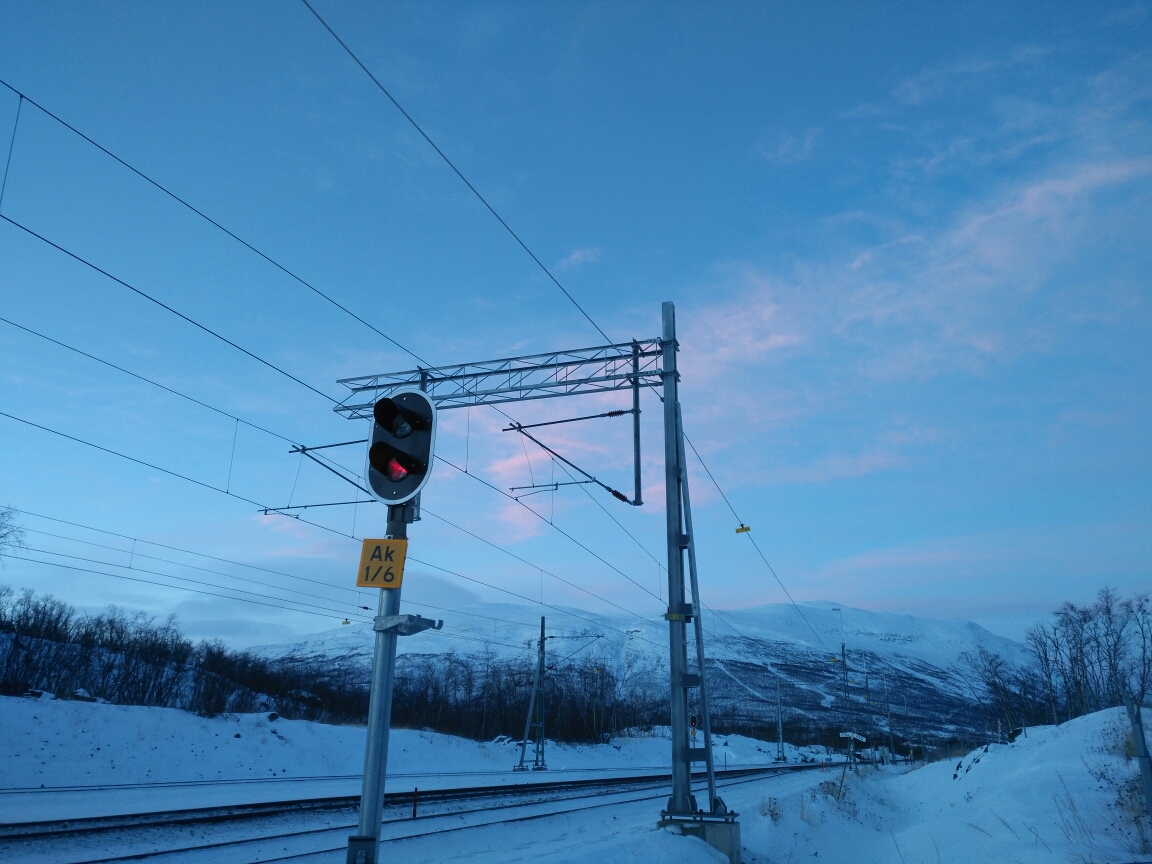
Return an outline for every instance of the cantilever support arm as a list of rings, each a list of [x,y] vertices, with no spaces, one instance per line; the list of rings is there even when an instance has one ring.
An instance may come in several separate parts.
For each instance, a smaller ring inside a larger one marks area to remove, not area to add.
[[[602,482],[567,459],[551,448],[541,442],[528,432],[520,425],[515,423],[505,431],[516,431],[523,435],[554,457],[573,469],[593,483],[603,488],[614,497],[623,502],[638,507],[643,502],[630,500],[624,494]]]

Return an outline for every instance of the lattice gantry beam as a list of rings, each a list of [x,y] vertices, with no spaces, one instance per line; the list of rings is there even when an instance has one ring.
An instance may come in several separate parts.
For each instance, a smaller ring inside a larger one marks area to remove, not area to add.
[[[634,378],[640,387],[662,386],[661,341],[656,339],[590,348],[524,356],[435,368],[421,369],[344,379],[338,381],[351,391],[345,403],[333,409],[349,419],[364,419],[371,416],[373,405],[378,399],[405,388],[422,387],[440,409],[454,408],[631,389]]]

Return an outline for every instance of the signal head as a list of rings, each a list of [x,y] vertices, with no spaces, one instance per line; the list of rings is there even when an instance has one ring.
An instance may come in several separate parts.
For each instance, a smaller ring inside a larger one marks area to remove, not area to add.
[[[373,408],[373,425],[366,459],[365,474],[366,484],[374,498],[388,504],[401,504],[415,497],[427,481],[434,451],[436,409],[430,398],[420,390],[399,391],[377,401]]]

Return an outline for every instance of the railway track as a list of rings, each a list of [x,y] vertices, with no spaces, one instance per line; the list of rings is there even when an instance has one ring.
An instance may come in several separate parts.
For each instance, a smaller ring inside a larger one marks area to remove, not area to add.
[[[268,862],[285,861],[338,852],[345,848],[347,834],[355,829],[359,796],[337,796],[245,805],[138,814],[122,817],[27,823],[0,826],[0,858],[14,852],[35,853],[38,847],[72,841],[78,855],[52,856],[52,860],[76,864],[96,864],[148,860],[190,860],[192,856],[235,851],[227,860]],[[664,773],[630,777],[535,783],[512,786],[467,787],[420,792],[419,804],[438,811],[415,816],[399,815],[413,804],[413,792],[393,793],[386,795],[383,844],[505,823],[534,820],[580,811],[665,797],[670,776]],[[171,828],[236,829],[263,827],[258,833],[215,841],[155,848],[153,835],[171,836]],[[717,772],[718,786],[725,787],[770,776],[812,769],[813,765],[776,765]],[[291,830],[274,830],[272,823],[311,814],[319,818],[347,816],[338,823]],[[92,856],[81,851],[99,839],[106,845],[150,846],[121,854]],[[286,854],[269,856],[270,845],[283,846]],[[482,806],[456,806],[484,802]]]

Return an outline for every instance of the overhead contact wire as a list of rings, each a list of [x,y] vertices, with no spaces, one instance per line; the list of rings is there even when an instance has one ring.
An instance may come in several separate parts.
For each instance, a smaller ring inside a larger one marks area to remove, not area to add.
[[[612,342],[607,335],[520,237],[415,120],[324,19],[307,0],[301,1],[343,49],[413,127],[435,151],[484,206],[497,220],[553,283],[607,342]]]
[[[429,363],[321,290],[257,248],[168,188],[144,173],[8,83],[0,79],[0,83],[19,96],[22,101],[27,101],[46,115],[60,124],[148,183],[199,216],[272,265],[331,304],[373,331],[399,349],[425,365]]]
[[[277,366],[242,347],[236,343],[152,296],[117,277],[93,263],[5,215],[0,213],[0,218],[12,225],[135,293],[217,339],[229,345],[242,353],[297,383],[330,402],[338,404],[337,400]]]

